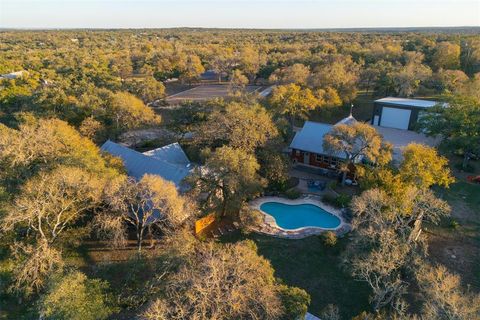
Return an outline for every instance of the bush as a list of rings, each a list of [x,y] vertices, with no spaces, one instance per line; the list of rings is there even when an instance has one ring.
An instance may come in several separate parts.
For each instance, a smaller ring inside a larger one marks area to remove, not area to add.
[[[338,184],[337,181],[331,181],[327,183],[327,187],[330,189],[332,189],[332,190],[336,188]]]
[[[324,232],[321,236],[322,239],[324,244],[331,247],[335,246],[337,242],[337,236],[334,232],[330,231],[326,231],[328,232]]]
[[[303,319],[307,313],[308,307],[311,301],[310,295],[304,290],[296,287],[291,287],[284,285],[280,285],[280,292],[282,303],[285,309],[285,315],[281,318],[287,320],[296,319]]]
[[[341,320],[339,310],[337,306],[330,304],[328,306],[323,309],[320,315],[321,319],[324,320]]]
[[[239,215],[242,231],[243,232],[247,234],[254,230],[263,223],[263,214],[257,210],[253,210],[246,206],[241,209]]]
[[[351,196],[344,194],[340,194],[335,200],[338,207],[344,208],[349,206],[352,198]]]
[[[337,196],[331,195],[329,194],[325,194],[322,199],[323,201],[324,202],[334,207],[339,208],[344,208],[349,206],[351,201],[351,196],[345,194],[341,194]]]
[[[292,188],[292,189],[286,191],[285,194],[285,195],[287,198],[292,200],[297,199],[301,196],[301,192],[297,189],[296,188]]]
[[[112,297],[105,292],[108,290],[108,283],[97,279],[88,279],[82,272],[73,272],[53,282],[44,297],[42,297],[40,304],[40,313],[43,319],[70,319],[75,320],[102,319],[106,319],[117,310],[111,306],[113,301]]]
[[[474,165],[470,164],[467,164],[465,168],[462,165],[462,163],[457,163],[459,164],[455,164],[455,168],[461,171],[469,173],[474,173],[476,169]]]
[[[450,227],[453,229],[457,229],[459,227],[459,223],[455,220],[453,218],[450,222]]]

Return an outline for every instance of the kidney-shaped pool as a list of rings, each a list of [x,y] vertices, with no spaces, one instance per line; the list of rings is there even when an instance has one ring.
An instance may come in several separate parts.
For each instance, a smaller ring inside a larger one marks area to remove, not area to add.
[[[287,204],[276,202],[266,202],[260,205],[260,209],[273,217],[280,228],[287,230],[293,230],[308,227],[316,227],[328,229],[335,229],[341,224],[341,220],[336,216],[323,209],[318,206],[311,204]]]

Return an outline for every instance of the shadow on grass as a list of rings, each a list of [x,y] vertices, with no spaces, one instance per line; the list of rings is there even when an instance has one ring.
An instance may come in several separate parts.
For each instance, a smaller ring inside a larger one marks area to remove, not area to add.
[[[312,301],[308,311],[317,315],[329,304],[333,304],[339,307],[341,314],[341,319],[349,319],[365,310],[370,310],[368,299],[371,291],[365,283],[356,281],[340,267],[341,254],[344,250],[348,240],[347,238],[340,239],[335,247],[326,247],[319,238],[315,236],[300,240],[281,239],[257,234],[243,235],[238,231],[222,238],[221,242],[234,242],[246,239],[251,239],[257,244],[259,254],[269,260],[275,270],[275,275],[289,285],[299,287],[305,290],[311,295]]]

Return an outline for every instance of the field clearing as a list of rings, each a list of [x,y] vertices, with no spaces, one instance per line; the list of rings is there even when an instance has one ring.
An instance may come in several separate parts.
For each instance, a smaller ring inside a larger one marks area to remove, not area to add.
[[[444,219],[438,226],[428,225],[426,230],[428,237],[430,259],[434,262],[443,264],[452,272],[458,274],[461,278],[463,283],[475,292],[480,292],[480,185],[467,182],[465,178],[469,175],[476,175],[480,174],[479,169],[480,165],[479,161],[472,161],[469,163],[478,169],[474,173],[469,173],[461,172],[456,169],[452,170],[457,181],[448,188],[435,188],[437,195],[448,202],[452,209],[451,216]],[[461,162],[460,157],[450,157],[451,167]]]
[[[228,96],[230,92],[229,86],[225,84],[226,85],[202,85],[168,96],[166,100],[168,104],[176,104],[180,103],[184,101],[203,101],[215,98],[224,98]],[[248,86],[244,89],[249,93],[257,91],[263,87],[257,86]]]
[[[309,312],[318,316],[328,304],[333,304],[339,307],[341,319],[349,319],[365,310],[369,310],[368,296],[370,295],[370,288],[363,282],[354,280],[341,265],[342,254],[348,242],[348,238],[341,238],[334,247],[326,247],[318,236],[314,236],[299,240],[283,239],[252,233],[246,237],[237,231],[232,234],[226,235],[221,240],[225,242],[234,242],[245,239],[253,240],[258,247],[258,253],[270,261],[275,271],[275,276],[291,286],[296,286],[303,289],[309,293],[311,297]]]

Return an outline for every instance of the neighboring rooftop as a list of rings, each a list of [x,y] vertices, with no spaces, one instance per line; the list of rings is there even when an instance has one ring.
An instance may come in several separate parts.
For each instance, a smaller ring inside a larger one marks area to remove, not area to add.
[[[259,95],[264,98],[268,97],[272,92],[275,86],[270,86],[263,90],[264,91],[259,92]]]
[[[192,167],[190,163],[186,164],[179,164],[166,161],[165,159],[169,159],[175,161],[181,158],[178,151],[177,146],[168,145],[166,149],[160,148],[152,151],[154,151],[152,155],[146,155],[121,145],[109,140],[102,145],[101,150],[109,153],[122,159],[125,167],[129,176],[139,180],[146,174],[158,175],[166,180],[173,182],[180,190],[184,189],[181,181],[188,175],[190,174]],[[185,161],[182,158],[180,161]],[[164,150],[157,151],[160,149]]]
[[[1,78],[10,79],[16,79],[21,77],[25,75],[28,75],[28,71],[24,70],[22,70],[20,71],[13,72],[6,74],[0,75],[0,80]]]
[[[387,97],[380,99],[374,101],[379,103],[396,105],[411,106],[419,108],[429,108],[434,106],[438,104],[438,103],[439,102],[430,100],[410,99],[406,98],[388,97]]]

